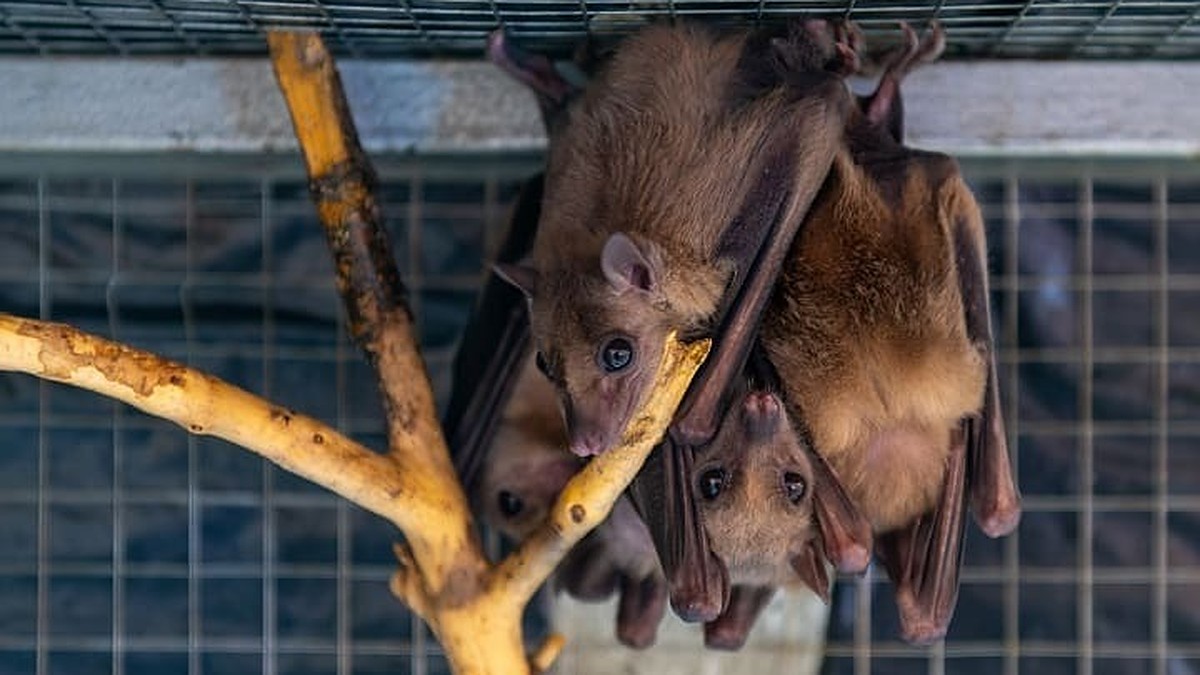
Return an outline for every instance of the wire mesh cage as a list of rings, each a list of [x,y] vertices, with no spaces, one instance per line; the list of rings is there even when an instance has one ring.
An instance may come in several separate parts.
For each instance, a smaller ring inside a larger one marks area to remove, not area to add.
[[[901,643],[889,584],[880,571],[836,582],[822,669],[825,673],[1200,673],[1200,339],[1200,169],[1190,160],[996,159],[982,154],[963,163],[987,219],[1002,397],[1025,509],[1022,526],[1006,540],[969,537],[959,607],[946,642],[924,650]],[[5,374],[0,387],[0,673],[448,673],[436,640],[387,591],[395,531],[381,520],[231,445],[195,436],[95,395]],[[299,159],[288,154],[83,154],[68,145],[55,153],[0,153],[0,310],[61,321],[188,363],[292,408],[322,419],[371,447],[383,448],[383,427],[372,375],[346,337],[328,253],[312,211]],[[275,27],[318,29],[340,55],[371,58],[479,57],[486,34],[500,25],[531,49],[565,56],[584,37],[615,38],[654,18],[694,17],[718,24],[766,23],[801,11],[849,15],[871,35],[893,34],[896,20],[944,23],[953,58],[1194,59],[1200,57],[1200,2],[702,2],[559,2],[124,0],[120,2],[0,0],[0,56],[262,55],[264,30]],[[439,401],[446,402],[450,361],[518,186],[541,162],[523,146],[522,154],[374,155],[382,177],[381,197]],[[610,653],[563,664],[563,672],[589,672]],[[698,637],[665,647],[669,659],[701,648]],[[244,109],[236,119],[253,133],[273,133]],[[101,117],[86,109],[52,131]],[[9,91],[36,101],[38,86]],[[790,650],[786,639],[758,650]]]
[[[1026,507],[1019,533],[999,542],[971,536],[958,612],[947,642],[928,651],[900,644],[890,591],[881,574],[839,581],[826,653],[825,672],[1188,673],[1200,668],[1200,560],[1195,443],[1200,408],[1194,250],[1200,243],[1200,174],[1185,164],[1128,165],[1080,162],[1056,166],[972,162],[966,170],[985,212],[990,233],[1003,392]],[[436,643],[386,592],[393,532],[385,523],[230,445],[200,438],[90,394],[9,375],[4,387],[0,563],[0,673],[445,672]],[[293,408],[314,414],[378,448],[382,432],[372,380],[340,326],[327,255],[299,172],[228,159],[202,171],[148,172],[132,163],[0,167],[0,227],[5,228],[3,304],[7,311],[68,322],[191,363]],[[447,362],[514,188],[531,168],[523,164],[429,172],[419,161],[385,160],[384,205],[419,315],[425,353],[444,400]]]
[[[6,0],[0,3],[0,54],[263,54],[263,33],[268,28],[318,29],[337,52],[355,57],[442,56],[478,56],[488,32],[502,25],[530,49],[566,55],[586,36],[624,35],[650,18],[702,17],[713,23],[748,24],[775,20],[801,12],[844,15],[858,23],[871,36],[890,31],[898,20],[942,22],[952,37],[952,57],[1178,59],[1200,56],[1200,10],[1195,2],[1122,0],[1103,2],[928,0],[917,2],[818,0],[670,0],[613,2],[585,0],[524,1],[484,0],[125,0],[116,3],[92,0]]]

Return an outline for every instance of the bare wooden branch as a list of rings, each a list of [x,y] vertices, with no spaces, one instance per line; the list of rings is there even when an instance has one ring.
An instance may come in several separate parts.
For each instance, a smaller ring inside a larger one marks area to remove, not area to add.
[[[311,192],[335,262],[337,284],[348,313],[351,333],[376,371],[388,428],[389,450],[405,470],[423,475],[425,490],[438,495],[447,508],[441,519],[445,527],[430,539],[420,530],[406,535],[425,576],[423,582],[434,596],[445,592],[470,592],[469,581],[479,578],[484,560],[470,517],[467,500],[454,472],[436,414],[431,385],[414,337],[412,318],[375,196],[376,175],[359,141],[334,62],[317,34],[271,32],[268,37],[275,72],[286,101],[307,166]],[[457,579],[454,589],[442,589],[443,583]]]
[[[0,314],[0,370],[14,370],[96,391],[182,425],[192,433],[214,435],[247,448],[390,520],[403,530],[408,543],[395,547],[400,564],[391,589],[429,623],[457,673],[516,674],[545,671],[561,647],[562,639],[556,635],[527,659],[521,635],[521,617],[525,604],[573,544],[604,519],[653,446],[661,438],[691,378],[707,354],[708,342],[683,345],[669,335],[651,396],[636,410],[620,446],[594,461],[568,484],[545,525],[509,559],[493,568],[482,555],[464,495],[453,472],[434,414],[431,394],[398,285],[387,280],[388,270],[361,263],[387,249],[361,239],[378,236],[363,220],[377,219],[371,181],[359,173],[343,171],[328,189],[337,196],[317,202],[335,247],[348,245],[343,282],[353,293],[351,311],[366,337],[363,345],[378,367],[392,424],[391,455],[375,454],[312,418],[275,406],[243,390],[180,364],[61,325]],[[313,51],[312,38],[271,36],[273,49],[294,61],[288,101],[303,104],[292,111],[302,143],[314,143],[324,149],[307,154],[311,171],[331,169],[356,152],[344,137],[349,117],[330,116],[331,87],[337,83],[324,49]],[[314,83],[300,66],[308,64],[320,72]],[[329,120],[342,120],[337,128],[328,127]]]
[[[62,325],[0,314],[0,369],[18,371],[87,389],[125,402],[148,413],[174,421],[192,433],[218,437],[258,453],[286,469],[323,486],[396,524],[403,530],[422,528],[440,529],[447,506],[440,494],[423,489],[428,479],[419,474],[403,471],[388,457],[374,453],[317,420],[270,403],[246,391],[178,363]]]
[[[337,284],[348,313],[351,334],[377,371],[391,437],[391,448],[407,462],[411,438],[423,439],[440,434],[429,382],[413,336],[413,321],[387,232],[375,196],[377,180],[375,171],[361,146],[333,60],[316,34],[276,33],[267,35],[276,75],[288,105],[310,178],[310,191],[335,261]],[[423,455],[437,455],[423,448]]]
[[[175,422],[192,433],[212,435],[236,443],[392,521],[411,539],[434,542],[456,525],[452,506],[436,488],[437,479],[402,468],[393,457],[376,454],[312,418],[275,406],[243,390],[181,364],[62,325],[0,314],[0,370],[19,371],[98,392]],[[640,468],[651,446],[660,439],[693,375],[707,353],[708,342],[684,345],[669,336],[653,394],[636,412],[620,447],[595,460],[567,484],[547,523],[509,559],[492,569],[481,557],[430,584],[427,580],[447,570],[432,567],[405,546],[396,546],[401,565],[391,589],[431,625],[457,673],[526,673],[546,670],[562,643],[556,635],[527,660],[521,637],[521,613],[533,591],[546,579],[571,545],[607,516],[617,497]]]

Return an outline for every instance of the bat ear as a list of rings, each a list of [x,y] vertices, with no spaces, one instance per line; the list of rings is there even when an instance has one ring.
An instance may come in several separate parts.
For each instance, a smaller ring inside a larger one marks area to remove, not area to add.
[[[818,551],[816,539],[811,539],[804,547],[801,553],[791,559],[791,564],[803,583],[815,593],[827,606],[830,600],[830,580],[827,566],[823,557]]]
[[[617,232],[610,236],[604,246],[601,258],[601,264],[605,277],[618,294],[634,289],[646,292],[651,292],[657,289],[657,271],[648,258],[633,240],[625,234]]]
[[[521,291],[528,297],[532,297],[537,286],[538,274],[534,268],[525,264],[496,263],[493,267],[493,271],[502,279]]]

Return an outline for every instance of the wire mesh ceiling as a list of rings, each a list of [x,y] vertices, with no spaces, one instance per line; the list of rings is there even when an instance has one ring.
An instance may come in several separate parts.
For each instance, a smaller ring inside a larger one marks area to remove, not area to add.
[[[946,26],[950,39],[950,56],[958,58],[1045,58],[1200,59],[1200,2],[1118,0],[1099,2],[928,0],[817,0],[802,2],[779,0],[672,0],[621,2],[577,0],[257,0],[0,0],[0,54],[179,55],[258,55],[266,52],[262,33],[269,28],[318,29],[340,55],[375,58],[481,55],[486,34],[501,24],[526,46],[547,53],[566,54],[586,35],[615,38],[654,18],[702,17],[706,21],[731,24],[769,23],[800,12],[844,15],[858,22],[868,34],[892,33],[898,19],[920,24],[936,18]]]

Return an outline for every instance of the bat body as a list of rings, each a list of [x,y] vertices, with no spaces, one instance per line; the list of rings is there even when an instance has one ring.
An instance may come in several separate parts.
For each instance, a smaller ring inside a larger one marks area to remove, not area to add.
[[[851,102],[842,80],[845,56],[830,38],[825,21],[792,24],[786,33],[736,33],[720,35],[694,25],[652,27],[627,41],[573,105],[555,117],[540,228],[530,266],[507,266],[503,272],[530,296],[533,333],[542,370],[556,383],[575,453],[589,455],[611,446],[643,394],[667,331],[716,335],[715,349],[689,394],[671,441],[652,456],[633,490],[641,512],[646,517],[666,569],[674,609],[685,620],[713,622],[715,643],[732,644],[737,630],[746,630],[768,595],[737,591],[739,602],[729,603],[731,591],[723,564],[710,552],[691,491],[692,446],[707,440],[725,413],[725,395],[732,381],[739,378],[765,303],[794,233],[823,180]],[[539,82],[548,69],[536,62],[518,80]]]
[[[574,453],[593,455],[613,445],[644,396],[666,334],[674,329],[686,335],[713,334],[729,298],[735,297],[775,223],[794,223],[807,208],[828,168],[846,104],[845,85],[813,56],[812,68],[799,68],[777,57],[778,50],[743,33],[720,35],[695,25],[653,26],[626,41],[566,113],[566,118],[552,136],[540,225],[529,267],[507,268],[506,274],[530,295],[533,337],[545,372],[556,383]]]
[[[984,234],[978,206],[950,157],[908,149],[900,143],[899,81],[917,58],[925,60],[941,46],[917,43],[913,35],[906,58],[894,60],[875,95],[862,99],[862,111],[853,114],[825,185],[808,214],[762,324],[761,340],[777,372],[787,404],[858,510],[876,534],[876,551],[894,581],[905,638],[926,643],[944,635],[956,599],[965,511],[969,501],[982,528],[993,537],[1012,531],[1019,515],[1018,497],[1011,478],[998,401],[988,313]],[[732,579],[783,582],[792,569],[811,587],[818,587],[822,574],[760,532],[792,521],[792,507],[776,497],[788,491],[778,472],[746,471],[744,484],[729,492],[731,519],[711,513],[707,519],[711,547],[724,559]],[[793,461],[796,430],[782,425],[774,442],[762,448],[722,429],[707,452],[723,457],[744,447],[746,466]]]

